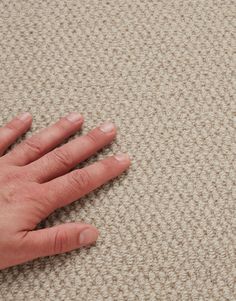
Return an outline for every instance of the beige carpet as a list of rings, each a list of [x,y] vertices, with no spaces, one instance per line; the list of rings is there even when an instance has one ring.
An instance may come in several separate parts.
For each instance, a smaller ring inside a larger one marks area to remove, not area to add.
[[[85,164],[118,151],[128,151],[132,158],[132,168],[119,178],[84,198],[50,216],[41,226],[50,226],[68,221],[83,221],[97,225],[101,234],[96,246],[88,249],[38,260],[0,272],[0,300],[87,300],[91,301],[182,300],[236,300],[235,289],[236,262],[235,233],[236,168],[235,163],[235,86],[233,82],[233,58],[235,2],[230,0],[46,0],[13,1],[0,0],[0,124],[4,123],[19,112],[27,110],[34,115],[34,124],[31,133],[50,124],[66,113],[75,110],[83,113],[86,121],[83,132],[106,120],[113,120],[119,129],[117,141]]]

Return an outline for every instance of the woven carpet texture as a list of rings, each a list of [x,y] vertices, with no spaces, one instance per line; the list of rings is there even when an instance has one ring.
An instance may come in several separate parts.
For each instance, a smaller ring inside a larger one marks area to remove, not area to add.
[[[236,271],[235,208],[236,190],[235,139],[236,93],[233,80],[235,39],[234,17],[236,12],[235,0],[113,0],[0,0],[0,123],[3,124],[22,111],[30,111],[34,119],[32,128],[24,137],[29,136],[71,111],[78,111],[84,115],[85,123],[82,131],[77,133],[72,139],[107,120],[113,121],[119,127],[116,141],[82,164],[83,166],[116,152],[128,152],[133,160],[129,170],[116,179],[70,205],[54,213],[38,227],[48,227],[65,222],[80,221],[94,224],[101,233],[96,246],[53,257],[48,257],[0,271],[0,300],[27,300],[130,301],[221,300],[236,300],[235,281]]]

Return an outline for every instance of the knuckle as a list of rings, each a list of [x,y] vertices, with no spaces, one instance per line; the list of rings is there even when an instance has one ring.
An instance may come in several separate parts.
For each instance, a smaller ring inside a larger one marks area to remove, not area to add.
[[[53,253],[61,253],[65,252],[69,244],[69,238],[67,232],[62,229],[56,229],[55,234],[53,236],[53,244],[52,242]]]
[[[7,187],[7,191],[5,194],[4,200],[8,203],[21,204],[25,204],[28,206],[29,204],[33,204],[37,203],[37,197],[36,197],[38,190],[36,186],[38,185],[34,185],[32,186],[34,187],[30,188],[24,183],[19,179],[14,178],[14,180],[10,181],[10,180],[6,182]]]
[[[1,166],[0,178],[0,182],[1,186],[3,184],[5,185],[12,184],[15,186],[23,183],[24,180],[27,176],[27,171],[23,168],[16,166]],[[22,189],[23,187],[24,186],[19,187]]]
[[[85,191],[87,187],[89,187],[91,183],[91,179],[89,174],[86,170],[82,169],[75,172],[72,172],[71,177],[73,187],[77,190],[84,191]]]
[[[27,203],[27,204],[31,203],[33,204],[37,203],[41,196],[39,197],[40,190],[39,188],[39,184],[37,183],[32,183],[31,185],[27,185],[27,183],[24,183],[20,182],[16,184],[15,189],[15,198],[21,201],[23,201]],[[19,194],[19,189],[20,191],[20,197]]]
[[[41,154],[43,151],[42,145],[38,139],[34,138],[30,138],[28,139],[23,142],[22,142],[21,146],[24,148],[30,149],[32,151],[37,154]]]
[[[53,155],[55,160],[62,165],[67,168],[71,168],[72,164],[72,158],[68,152],[68,151],[57,148],[57,149],[54,150]]]

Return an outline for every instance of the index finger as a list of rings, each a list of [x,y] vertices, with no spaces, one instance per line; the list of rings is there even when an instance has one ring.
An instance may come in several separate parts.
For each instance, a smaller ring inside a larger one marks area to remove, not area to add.
[[[130,157],[126,154],[119,154],[119,155],[108,157],[104,159],[83,168],[75,170],[63,176],[54,179],[49,182],[42,184],[46,195],[46,200],[44,205],[46,206],[50,213],[49,214],[58,208],[62,207],[76,200],[95,189],[104,184],[110,180],[118,176],[127,169],[130,165]]]

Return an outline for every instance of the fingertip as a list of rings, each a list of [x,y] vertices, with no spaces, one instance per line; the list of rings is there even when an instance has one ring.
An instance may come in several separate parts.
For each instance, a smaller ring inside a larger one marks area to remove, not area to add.
[[[111,134],[116,135],[117,130],[115,124],[109,121],[107,121],[103,123],[99,126],[99,128],[103,133],[107,134]]]
[[[95,243],[97,241],[99,234],[99,232],[97,228],[91,225],[88,226],[80,232],[79,237],[79,246],[86,246]]]
[[[129,155],[126,153],[119,153],[115,155],[114,154],[114,158],[120,163],[124,163],[123,164],[125,163],[129,166],[131,164],[131,160]]]
[[[73,123],[78,123],[82,124],[84,122],[84,118],[80,113],[76,112],[70,112],[72,113],[68,114],[65,118],[69,121]]]
[[[20,114],[17,116],[17,120],[18,119],[22,121],[27,122],[32,121],[32,115],[28,112],[24,112]]]

